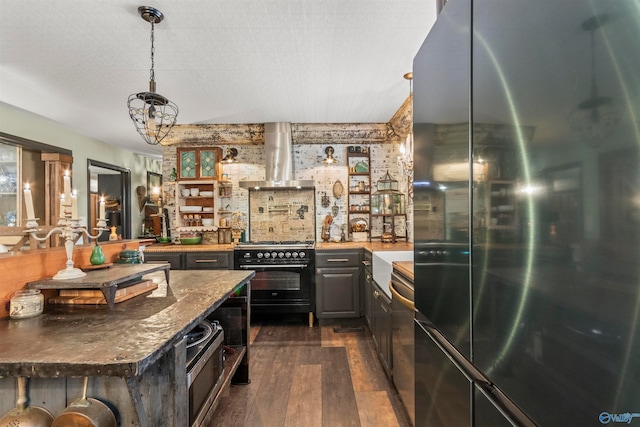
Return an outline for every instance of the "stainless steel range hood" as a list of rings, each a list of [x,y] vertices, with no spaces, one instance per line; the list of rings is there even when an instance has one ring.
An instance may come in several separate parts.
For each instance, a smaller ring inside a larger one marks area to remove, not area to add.
[[[273,123],[265,123],[264,127],[265,151],[265,181],[240,181],[239,186],[243,188],[259,190],[291,189],[314,188],[314,181],[310,180],[293,180],[293,161],[291,128],[291,124],[287,122],[277,122]]]

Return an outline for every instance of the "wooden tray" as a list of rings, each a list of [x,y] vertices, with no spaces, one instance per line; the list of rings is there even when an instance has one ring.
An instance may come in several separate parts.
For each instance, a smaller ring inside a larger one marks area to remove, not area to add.
[[[94,304],[103,305],[108,304],[107,300],[99,290],[87,289],[72,289],[68,290],[60,289],[61,295],[49,299],[48,302],[54,304],[60,304],[81,305]],[[145,280],[124,288],[117,289],[114,299],[114,303],[125,301],[139,295],[144,294],[158,288],[158,284],[150,280]]]
[[[154,263],[152,264],[116,264],[110,268],[90,271],[83,277],[73,279],[63,280],[44,279],[27,283],[27,288],[36,289],[99,289],[103,294],[110,308],[114,307],[116,292],[120,285],[129,285],[131,281],[138,279],[146,274],[159,271],[164,271],[167,283],[169,283],[169,275],[170,263]]]
[[[97,270],[101,269],[108,268],[114,264],[112,263],[103,263],[105,264],[95,265],[92,264],[81,266],[80,269],[86,272],[86,271]]]

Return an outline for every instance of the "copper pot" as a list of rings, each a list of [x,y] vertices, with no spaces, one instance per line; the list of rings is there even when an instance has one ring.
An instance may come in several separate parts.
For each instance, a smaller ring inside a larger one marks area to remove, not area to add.
[[[17,406],[4,415],[0,420],[0,427],[50,427],[53,420],[52,414],[44,408],[36,406],[26,406],[27,400],[26,385],[27,381],[26,377],[17,377],[18,393]]]
[[[82,397],[70,403],[65,410],[56,417],[50,427],[116,427],[116,419],[112,410],[104,403],[97,399],[86,397],[87,390],[88,378],[85,377]]]

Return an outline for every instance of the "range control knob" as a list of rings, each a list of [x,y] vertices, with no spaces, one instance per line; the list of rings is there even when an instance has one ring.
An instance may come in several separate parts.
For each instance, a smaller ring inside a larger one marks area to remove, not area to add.
[[[265,252],[264,255],[265,258],[270,258],[271,254],[269,252]]]
[[[278,255],[279,258],[283,258],[285,256],[284,252],[279,252]]]
[[[291,257],[291,253],[290,252],[286,252],[285,255],[286,258],[290,258]]]
[[[271,255],[272,258],[276,258],[277,257],[277,253],[276,252],[272,252]]]
[[[300,251],[299,256],[300,258],[304,258],[306,254],[304,251]]]
[[[257,254],[257,258],[259,259],[263,258],[263,254],[259,252]]]
[[[293,258],[297,258],[298,256],[298,252],[293,252],[292,254]]]

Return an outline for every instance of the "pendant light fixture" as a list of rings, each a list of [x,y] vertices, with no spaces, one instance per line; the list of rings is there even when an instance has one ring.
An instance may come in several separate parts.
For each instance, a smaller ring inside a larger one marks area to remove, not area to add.
[[[398,168],[402,175],[409,177],[413,177],[413,136],[412,123],[405,141],[399,145],[399,154],[397,158]],[[411,105],[411,115],[413,115],[413,92],[412,85],[413,73],[408,71],[403,77],[409,81],[409,98]]]
[[[154,70],[154,25],[161,22],[165,18],[161,11],[149,6],[140,6],[137,11],[143,19],[151,24],[151,62],[149,92],[142,92],[130,95],[128,99],[129,114],[134,123],[138,132],[148,144],[155,145],[161,142],[167,135],[176,122],[178,111],[177,105],[156,92],[156,88]]]
[[[599,95],[596,78],[595,39],[595,32],[599,29],[608,21],[608,15],[598,15],[587,19],[582,25],[582,29],[589,32],[590,38],[591,64],[591,89],[590,96],[578,104],[573,110],[570,115],[570,125],[573,130],[578,133],[585,143],[591,147],[598,147],[612,132],[620,119],[621,111],[612,98]]]

